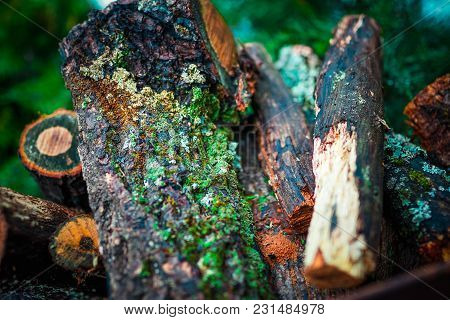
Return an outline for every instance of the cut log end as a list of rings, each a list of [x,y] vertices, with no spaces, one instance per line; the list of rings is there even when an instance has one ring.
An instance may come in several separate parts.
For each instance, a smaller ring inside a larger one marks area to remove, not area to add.
[[[61,225],[59,229],[56,232],[50,244],[50,249],[54,262],[60,266],[68,270],[78,271],[89,270],[96,268],[99,260],[99,239],[94,219],[87,215],[80,215],[69,220]]]
[[[404,111],[409,120],[407,122],[414,130],[414,134],[420,138],[422,147],[436,159],[437,164],[442,165],[446,167],[450,165],[450,136],[448,112],[450,108],[450,73],[437,79],[421,91],[417,95],[406,107]]]
[[[78,127],[76,115],[73,111],[59,109],[52,114],[47,116],[43,116],[25,128],[20,141],[19,152],[20,157],[24,165],[36,179],[43,193],[47,199],[71,207],[76,207],[90,212],[87,193],[86,186],[81,173],[82,167],[77,148],[78,146]]]
[[[76,138],[78,134],[76,115],[74,112],[61,109],[48,116],[43,116],[26,127],[23,132],[20,142],[19,153],[24,164],[29,170],[46,177],[55,178],[60,178],[64,176],[73,176],[81,173],[81,164],[77,150],[78,143]]]

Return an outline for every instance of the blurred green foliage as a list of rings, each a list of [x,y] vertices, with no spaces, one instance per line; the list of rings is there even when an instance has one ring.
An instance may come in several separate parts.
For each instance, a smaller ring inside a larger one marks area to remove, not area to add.
[[[280,46],[299,43],[311,46],[322,59],[327,49],[332,30],[344,14],[366,13],[376,19],[383,29],[384,80],[386,121],[398,132],[407,132],[402,111],[407,102],[419,91],[438,76],[450,71],[449,46],[450,36],[450,3],[446,0],[404,0],[400,1],[384,0],[375,1],[367,0],[322,1],[288,0],[213,0],[232,28],[238,40],[242,42],[255,41],[262,42],[275,58]],[[70,95],[65,88],[60,72],[58,48],[58,40],[64,37],[72,26],[86,19],[91,2],[84,0],[5,0],[14,10],[5,5],[1,0],[0,5],[0,40],[2,44],[0,51],[0,184],[28,194],[39,195],[38,187],[22,166],[17,157],[18,141],[23,127],[42,113],[49,113],[60,107],[71,108]],[[34,21],[49,33],[29,21]]]

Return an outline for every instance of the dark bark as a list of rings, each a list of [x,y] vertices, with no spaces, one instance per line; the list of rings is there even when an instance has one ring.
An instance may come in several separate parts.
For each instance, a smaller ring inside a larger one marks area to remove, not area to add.
[[[364,15],[344,17],[337,27],[329,49],[326,55],[316,88],[316,106],[318,111],[314,134],[314,147],[313,164],[316,181],[314,213],[309,231],[305,254],[306,273],[312,284],[322,287],[349,287],[361,283],[376,267],[376,252],[378,248],[382,214],[383,169],[382,165],[383,153],[383,110],[381,80],[381,57],[378,48],[380,44],[379,28],[375,21]]]
[[[74,216],[80,214],[80,212],[68,208],[49,201],[40,199],[33,197],[20,194],[4,187],[0,187],[0,209],[3,210],[11,232],[16,232],[28,236],[30,239],[48,242],[50,238],[56,230],[59,225]]]
[[[260,44],[246,44],[242,54],[248,54],[252,60],[257,74],[256,79],[256,90],[254,96],[256,111],[259,117],[260,143],[261,156],[264,170],[291,227],[300,233],[307,233],[313,209],[314,177],[311,164],[312,158],[312,141],[300,103],[295,102],[291,93],[272,63],[269,55]]]
[[[403,300],[443,299],[447,300],[450,295],[450,288],[448,285],[448,280],[450,276],[450,263],[441,263],[428,265],[411,273],[405,273],[383,282],[374,283],[361,288],[350,295],[341,297],[342,299],[361,300],[375,300],[379,299],[388,300],[392,300],[396,299]]]
[[[421,257],[421,263],[433,261],[448,261],[450,257],[449,227],[450,223],[450,181],[448,170],[443,170],[431,164],[430,159],[423,149],[413,144],[403,136],[391,132],[386,135],[384,164],[385,168],[385,182],[386,212],[399,234]]]
[[[256,117],[252,117],[241,123],[239,134],[239,154],[241,158],[242,166],[240,173],[240,179],[247,195],[252,201],[255,237],[260,251],[270,270],[270,282],[278,297],[282,299],[321,299],[327,297],[332,293],[312,288],[305,279],[303,268],[303,256],[305,236],[298,233],[289,223],[274,194],[270,185],[265,179],[264,172],[258,160],[258,156],[260,145],[256,136],[260,129],[255,125]]]
[[[3,214],[1,207],[0,210],[0,265],[2,260],[6,243],[8,228],[8,226],[4,215]]]
[[[449,118],[450,100],[450,74],[446,74],[436,80],[421,91],[416,96],[406,107],[404,113],[410,118],[407,122],[414,130],[414,134],[420,138],[421,146],[431,155],[432,159],[436,164],[447,167],[450,166],[450,122]]]
[[[59,109],[52,114],[47,116],[42,116],[37,120],[25,127],[20,141],[19,154],[22,161],[27,170],[32,174],[38,183],[45,197],[49,200],[69,207],[78,208],[86,211],[90,211],[86,186],[82,176],[82,172],[81,164],[77,149],[78,147],[78,126],[75,112]]]
[[[67,86],[71,90],[81,129],[80,153],[83,160],[83,173],[88,186],[90,202],[99,230],[103,259],[110,280],[111,298],[219,298],[264,297],[268,295],[262,262],[254,247],[250,209],[241,194],[233,164],[235,157],[228,129],[215,126],[220,121],[226,122],[237,116],[237,109],[244,110],[247,98],[246,81],[236,61],[236,50],[229,29],[208,1],[183,0],[179,1],[117,1],[104,10],[91,13],[88,21],[75,27],[60,45],[64,61],[63,72]]]

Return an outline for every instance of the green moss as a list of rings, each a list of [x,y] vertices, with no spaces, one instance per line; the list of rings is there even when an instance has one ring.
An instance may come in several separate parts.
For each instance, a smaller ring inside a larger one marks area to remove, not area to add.
[[[419,184],[423,188],[427,191],[431,190],[432,186],[432,181],[422,173],[420,171],[412,170],[408,173],[410,179],[415,182]]]

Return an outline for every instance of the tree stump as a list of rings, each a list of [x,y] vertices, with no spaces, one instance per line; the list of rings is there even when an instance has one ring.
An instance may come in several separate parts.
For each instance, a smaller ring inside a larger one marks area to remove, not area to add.
[[[83,172],[88,188],[90,203],[98,226],[103,259],[110,282],[111,298],[155,298],[262,298],[270,295],[261,258],[255,248],[250,206],[242,196],[235,168],[236,156],[229,128],[216,126],[220,122],[228,123],[238,118],[237,110],[244,110],[250,93],[246,89],[246,76],[240,71],[231,32],[209,1],[186,0],[176,1],[116,1],[102,11],[92,11],[88,21],[75,27],[61,44],[64,79],[71,92],[81,127],[80,153],[83,160]]]
[[[290,225],[300,233],[307,233],[314,205],[313,195],[314,189],[314,177],[311,164],[313,147],[308,127],[300,105],[296,103],[288,88],[284,83],[279,73],[275,68],[268,54],[260,44],[246,44],[244,51],[252,60],[257,73],[256,80],[256,90],[254,96],[256,110],[259,117],[260,139],[260,148],[263,167],[280,204],[286,215]]]
[[[19,155],[24,165],[36,179],[45,197],[49,200],[71,207],[80,208],[90,212],[86,185],[82,176],[82,169],[80,159],[78,153],[78,126],[75,112],[59,109],[52,114],[47,116],[42,116],[37,120],[25,127],[20,140]]]
[[[378,50],[380,43],[378,26],[374,20],[363,15],[344,17],[335,31],[331,46],[326,55],[316,88],[316,98],[317,118],[314,134],[314,147],[313,164],[316,181],[314,213],[308,235],[305,254],[305,274],[314,286],[330,288],[335,287],[351,287],[360,283],[376,268],[376,254],[379,244],[380,225],[382,217],[383,160],[383,130],[382,125],[383,111],[381,81],[381,59]]]
[[[89,271],[95,269],[99,263],[99,242],[98,235],[94,219],[90,216],[86,215],[79,215],[61,224],[51,240],[49,248],[53,259],[55,263],[68,270],[77,271]]]
[[[450,100],[450,73],[437,79],[421,91],[417,95],[406,107],[404,113],[410,118],[407,122],[414,130],[414,134],[420,138],[421,146],[431,155],[433,160],[439,165],[446,167],[450,167],[450,122],[449,118]]]

